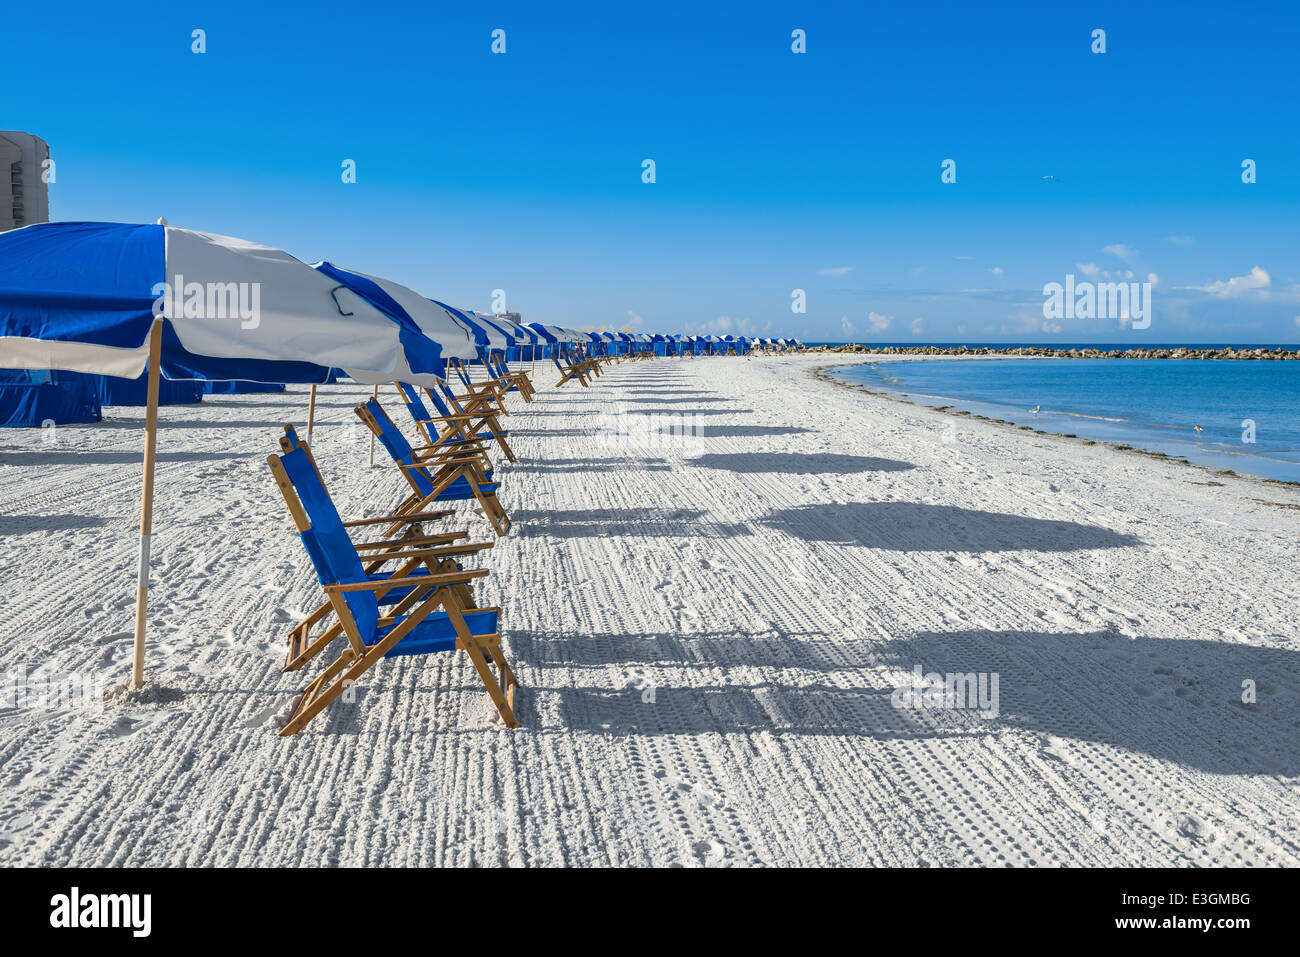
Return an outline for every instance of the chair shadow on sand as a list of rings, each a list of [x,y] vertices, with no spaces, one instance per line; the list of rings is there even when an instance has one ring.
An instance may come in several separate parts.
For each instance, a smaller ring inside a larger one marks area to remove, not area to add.
[[[701,438],[732,438],[763,437],[811,433],[817,430],[804,427],[792,426],[738,425],[727,426],[716,425],[703,425],[700,430]]]
[[[957,632],[924,632],[892,641],[790,635],[758,636],[732,632],[691,635],[553,635],[515,631],[509,638],[532,698],[544,698],[546,714],[560,714],[564,730],[618,736],[765,733],[775,735],[889,739],[977,738],[1010,730],[1038,734],[1038,748],[1049,760],[1070,761],[1068,748],[1054,748],[1055,740],[1093,742],[1215,774],[1300,775],[1300,736],[1294,720],[1300,709],[1300,652],[1217,641],[1126,637],[1115,632],[1055,633],[973,630]],[[918,663],[926,674],[998,674],[998,715],[985,717],[975,710],[895,708],[891,680],[905,681]],[[781,680],[690,684],[702,667],[747,666],[779,668]],[[1255,681],[1258,703],[1242,704],[1242,680]],[[854,672],[879,674],[876,687],[862,687]],[[598,672],[605,681],[583,686],[581,672]],[[571,672],[563,680],[547,678],[553,668]],[[611,667],[621,688],[608,686]],[[1085,756],[1079,766],[1084,774],[1093,756]]]
[[[753,413],[754,409],[718,409],[714,408],[702,409],[695,408],[687,409],[673,409],[667,412],[663,409],[657,408],[645,409],[625,409],[626,414],[654,415],[658,416],[666,414],[671,414],[682,417],[697,416],[744,414]]]
[[[0,466],[29,466],[42,467],[54,465],[133,465],[139,468],[143,454],[139,451],[88,450],[82,451],[51,451],[38,449],[22,452],[0,452]],[[187,462],[202,463],[245,458],[257,455],[255,451],[244,452],[180,451],[158,451],[156,455],[157,462]]]
[[[753,533],[748,524],[708,521],[708,512],[692,509],[639,508],[632,512],[616,509],[567,510],[534,510],[522,509],[512,511],[511,535],[522,537],[549,536],[561,538],[624,536],[639,538],[669,537],[678,538],[730,538]]]
[[[984,552],[1031,550],[1050,552],[1134,546],[1141,544],[1139,538],[1100,527],[1063,520],[1034,518],[951,506],[899,501],[810,505],[774,511],[763,519],[765,524],[800,540],[843,544],[898,551],[939,551]]]
[[[882,472],[905,471],[916,467],[909,462],[875,457],[830,453],[751,452],[747,453],[709,453],[690,460],[686,463],[696,467],[743,473],[819,474],[850,474],[869,471]]]
[[[26,534],[59,532],[80,529],[105,527],[111,519],[99,516],[71,515],[42,515],[10,514],[0,516],[0,537]]]

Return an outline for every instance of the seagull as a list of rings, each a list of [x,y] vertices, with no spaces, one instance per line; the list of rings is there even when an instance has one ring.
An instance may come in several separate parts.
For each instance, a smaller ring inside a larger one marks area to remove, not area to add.
[[[1200,433],[1204,431],[1202,427],[1198,424],[1199,425],[1194,425],[1194,430],[1198,433]]]
[[[1028,411],[1032,414],[1038,414],[1041,409],[1041,405],[1037,405]]]

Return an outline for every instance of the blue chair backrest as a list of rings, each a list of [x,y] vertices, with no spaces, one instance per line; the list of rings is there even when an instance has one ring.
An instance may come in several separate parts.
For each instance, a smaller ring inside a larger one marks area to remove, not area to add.
[[[417,461],[413,451],[405,437],[388,418],[381,406],[373,399],[367,399],[365,405],[380,427],[379,441],[398,465],[416,465]],[[422,468],[404,469],[421,495],[428,495],[434,491],[434,486],[426,470]]]
[[[439,415],[449,417],[453,415],[451,408],[446,401],[433,390],[428,390],[428,394],[438,411]],[[449,401],[455,403],[455,397],[449,386],[441,380],[438,385],[438,389],[442,391]]]
[[[405,383],[397,383],[399,390],[404,398],[404,403],[419,429],[421,423],[431,418],[417,390],[412,385]]]
[[[281,455],[280,460],[310,522],[310,527],[299,534],[322,585],[360,583],[368,580],[357,552],[327,491],[306,449],[299,444],[290,452]],[[375,636],[379,614],[375,594],[369,591],[343,592],[344,599],[352,613],[364,642],[368,643]]]

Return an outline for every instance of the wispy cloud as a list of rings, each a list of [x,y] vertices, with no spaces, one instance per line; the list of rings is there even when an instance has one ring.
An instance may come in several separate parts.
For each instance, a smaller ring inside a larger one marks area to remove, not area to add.
[[[836,267],[822,268],[817,270],[819,275],[830,277],[842,277],[853,271],[855,267],[851,266],[840,266]]]
[[[1096,278],[1099,273],[1099,267],[1094,261],[1087,263],[1077,263],[1076,266],[1079,272],[1091,278]]]
[[[1270,287],[1271,281],[1269,274],[1261,266],[1254,266],[1249,274],[1213,282],[1203,286],[1188,286],[1179,288],[1198,291],[1220,297],[1235,297],[1251,291],[1261,291],[1266,290]]]
[[[873,311],[868,313],[868,318],[871,323],[874,330],[879,332],[887,330],[893,321],[893,317],[875,313]]]
[[[849,319],[847,315],[841,317],[841,328],[844,335],[851,338],[855,335],[856,329],[854,325]]]
[[[920,335],[924,330],[924,317],[918,317],[911,322],[911,330],[913,335]]]
[[[1123,243],[1106,245],[1102,250],[1103,253],[1113,255],[1127,261],[1137,258],[1140,255],[1138,250]]]
[[[1004,273],[1003,267],[996,266],[989,270],[994,276],[1001,277]]]
[[[1189,235],[1172,235],[1167,238],[1169,242],[1177,246],[1191,246],[1195,241],[1193,237]]]

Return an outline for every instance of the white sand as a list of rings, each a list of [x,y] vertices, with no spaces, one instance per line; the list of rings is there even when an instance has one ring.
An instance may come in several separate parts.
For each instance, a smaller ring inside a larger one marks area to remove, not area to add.
[[[232,865],[1300,864],[1300,512],[1254,501],[1300,503],[1296,491],[924,410],[811,379],[811,357],[625,363],[585,391],[540,372],[538,400],[509,418],[520,463],[500,469],[515,530],[489,554],[481,602],[502,605],[508,654],[523,686],[520,731],[501,730],[463,654],[384,661],[361,682],[355,704],[337,706],[293,740],[274,735],[274,719],[304,677],[279,675],[285,629],[320,593],[265,463],[281,421],[304,421],[305,394],[220,397],[162,412],[149,672],[163,690],[154,704],[0,710],[0,864]],[[142,410],[112,410],[101,427],[58,429],[54,446],[28,431],[0,433],[0,593],[4,610],[0,670],[127,677],[130,654]],[[368,443],[350,422],[359,387],[324,390],[314,448],[342,512],[379,514],[401,498],[395,469],[364,467]],[[1001,714],[893,708],[890,691],[918,663],[925,671],[997,673]],[[702,439],[628,430],[629,423],[670,430],[675,412],[698,413]],[[486,522],[463,507],[455,525],[489,538]],[[1241,704],[1244,680],[1256,682],[1258,703]]]

